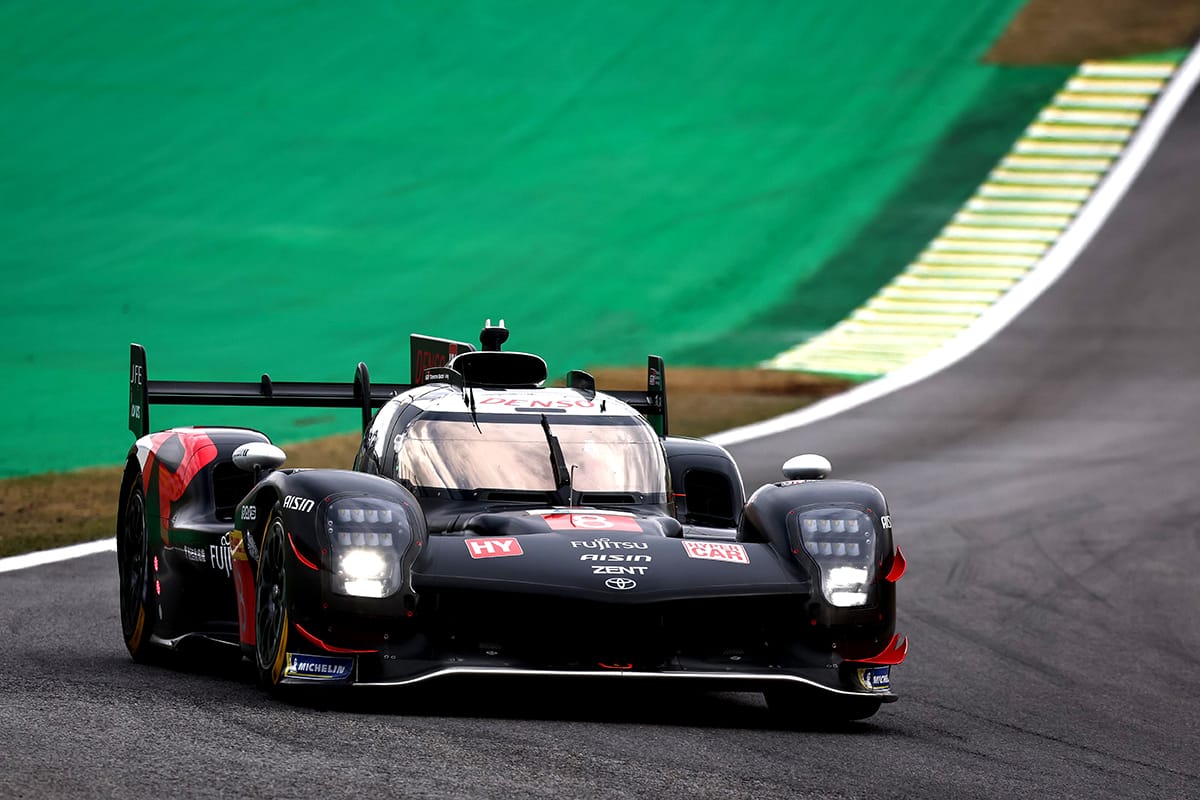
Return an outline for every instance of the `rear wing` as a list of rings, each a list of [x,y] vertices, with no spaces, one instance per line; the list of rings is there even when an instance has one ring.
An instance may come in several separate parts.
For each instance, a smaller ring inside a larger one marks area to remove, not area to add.
[[[407,384],[371,384],[366,364],[359,362],[351,383],[313,382],[275,382],[265,373],[258,382],[168,381],[148,379],[145,348],[133,342],[130,347],[130,385],[129,428],[138,438],[150,432],[150,405],[200,405],[300,407],[361,408],[364,430],[369,423],[374,409],[380,407],[395,395],[412,387]]]
[[[410,336],[411,384],[372,384],[366,364],[359,362],[352,381],[348,383],[322,382],[276,382],[264,373],[258,382],[171,381],[149,380],[145,348],[135,343],[130,344],[130,373],[129,430],[139,438],[151,432],[150,405],[201,405],[290,407],[360,408],[364,432],[371,421],[372,412],[400,393],[427,382],[461,382],[461,375],[447,365],[457,355],[475,350],[470,344],[415,335]],[[644,416],[660,436],[667,436],[668,425],[664,361],[653,354],[648,360],[646,391],[618,390],[605,393],[626,403]],[[567,386],[591,397],[596,391],[594,378],[586,372],[572,370],[567,377]]]
[[[631,390],[604,390],[605,394],[625,402],[644,416],[660,436],[668,436],[668,418],[664,360],[660,356],[650,355],[648,359],[647,372],[647,387],[645,391]],[[586,372],[574,370],[567,374],[566,383],[568,387],[579,391],[590,398],[595,395],[596,389],[594,377]]]

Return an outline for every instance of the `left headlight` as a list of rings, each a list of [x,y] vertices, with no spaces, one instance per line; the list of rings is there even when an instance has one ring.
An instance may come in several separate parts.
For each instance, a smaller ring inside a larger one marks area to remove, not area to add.
[[[862,606],[868,603],[875,570],[875,559],[878,536],[874,523],[869,515],[855,508],[818,508],[795,514],[794,533],[798,539],[796,550],[803,549],[816,563],[820,569],[820,583],[825,598],[832,606],[844,608]]]
[[[362,496],[337,499],[328,505],[324,513],[326,535],[331,545],[331,588],[334,593],[350,596],[380,598],[394,594],[402,584],[400,556],[412,535],[404,506],[385,500]]]

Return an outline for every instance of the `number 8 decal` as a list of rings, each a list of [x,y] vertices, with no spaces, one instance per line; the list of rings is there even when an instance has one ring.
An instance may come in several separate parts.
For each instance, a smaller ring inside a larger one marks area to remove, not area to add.
[[[572,516],[572,523],[575,527],[589,529],[602,529],[613,528],[614,524],[604,516],[592,514],[577,514]]]

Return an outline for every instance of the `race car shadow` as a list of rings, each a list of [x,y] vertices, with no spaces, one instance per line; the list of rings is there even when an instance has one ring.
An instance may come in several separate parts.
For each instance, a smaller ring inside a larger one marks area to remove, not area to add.
[[[708,692],[680,687],[655,686],[628,680],[623,686],[559,681],[476,679],[448,679],[436,685],[398,689],[359,688],[288,698],[288,702],[303,706],[350,713],[407,716],[500,719],[530,721],[587,722],[606,724],[643,724],[685,727],[851,733],[857,735],[885,734],[887,730],[867,721],[848,722],[815,716],[784,719],[769,710],[760,692]]]
[[[720,692],[630,680],[571,680],[524,677],[447,677],[436,682],[407,687],[291,687],[272,700],[256,689],[252,665],[227,649],[202,645],[159,654],[150,668],[192,679],[228,682],[260,697],[264,703],[279,702],[309,711],[372,715],[595,723],[661,725],[688,728],[769,730],[850,734],[858,736],[888,735],[886,705],[878,717],[862,721],[833,720],[818,713],[785,717],[771,711],[760,692]]]

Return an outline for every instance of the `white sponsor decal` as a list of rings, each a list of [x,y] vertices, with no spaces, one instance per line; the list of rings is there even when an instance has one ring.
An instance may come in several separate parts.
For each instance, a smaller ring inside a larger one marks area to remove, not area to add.
[[[749,564],[750,560],[744,545],[718,542],[690,541],[681,542],[689,558],[722,561],[743,564]]]
[[[892,523],[890,515],[885,515],[880,517],[881,524],[884,529],[892,529]]]
[[[603,553],[586,553],[580,556],[580,561],[628,562],[648,562],[652,561],[652,556],[644,554],[627,554],[619,553],[615,554]]]
[[[644,542],[616,541],[606,538],[591,540],[573,540],[570,545],[574,548],[580,548],[604,550],[613,549],[648,549],[649,545]]]
[[[311,512],[316,502],[309,498],[288,495],[284,498],[283,508],[303,512]]]
[[[890,667],[875,667],[873,668],[861,668],[857,670],[857,675],[860,686],[870,691],[886,691],[890,689]]]
[[[174,549],[180,550],[188,560],[200,563],[205,563],[207,558],[202,548],[194,547],[185,545]]]
[[[243,545],[250,559],[257,562],[259,555],[258,548],[253,535],[251,532],[246,532],[243,536]]]
[[[230,547],[230,535],[227,533],[222,536],[219,544],[209,545],[209,554],[210,562],[213,568],[219,571],[224,571],[228,577],[232,568],[232,561]]]
[[[644,566],[595,565],[591,566],[593,574],[626,574],[645,575],[649,568]]]
[[[502,538],[478,538],[465,540],[471,558],[475,559],[523,555],[523,551],[519,541],[514,537],[504,537]]]
[[[637,587],[636,581],[626,578],[616,577],[605,580],[605,585],[609,588],[616,590],[630,590]]]

